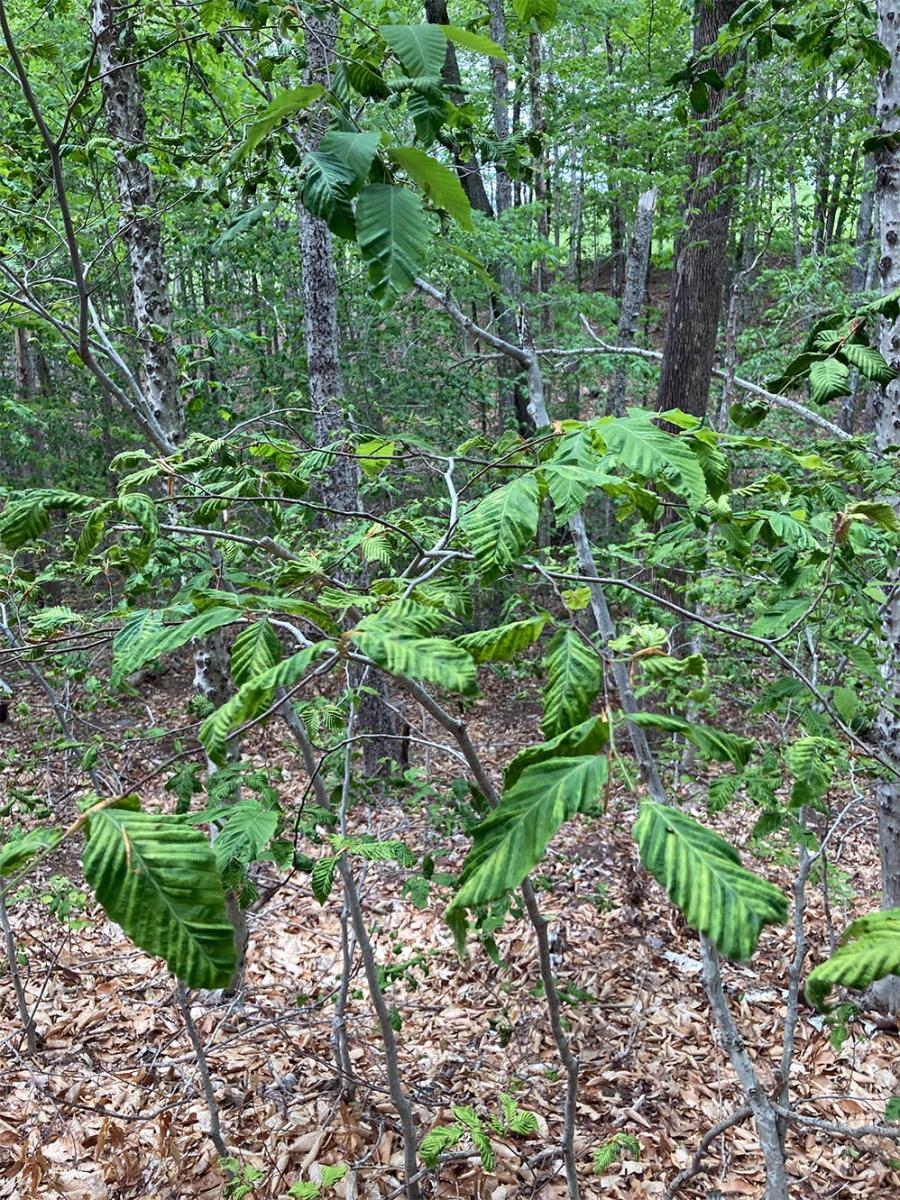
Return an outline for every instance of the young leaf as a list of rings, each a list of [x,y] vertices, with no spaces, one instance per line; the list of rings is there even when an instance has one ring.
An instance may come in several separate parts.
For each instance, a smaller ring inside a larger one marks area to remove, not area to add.
[[[0,880],[14,874],[23,868],[40,851],[56,843],[61,835],[58,830],[42,827],[37,827],[19,836],[13,836],[0,847]]]
[[[900,909],[869,914],[853,922],[843,936],[841,945],[834,955],[816,967],[809,976],[805,990],[809,1002],[818,1009],[824,1008],[827,995],[832,988],[838,985],[860,990],[889,975],[900,975]]]
[[[113,641],[113,658],[112,681],[115,686],[126,676],[137,670],[147,662],[180,647],[217,629],[241,619],[240,611],[232,607],[220,606],[206,609],[177,624],[167,625],[151,621],[142,621],[140,625],[132,624],[123,628]],[[134,635],[139,628],[139,636]]]
[[[740,960],[749,959],[756,947],[763,924],[784,922],[787,916],[787,900],[778,889],[742,866],[738,852],[726,841],[679,810],[650,801],[644,801],[633,830],[644,865],[665,889],[672,901],[682,910],[688,925],[710,938],[725,957]]]
[[[571,628],[557,630],[548,648],[543,664],[547,672],[547,682],[543,692],[544,714],[540,729],[546,739],[553,738],[585,720],[601,685],[602,679],[599,655]]]
[[[525,768],[553,758],[569,758],[596,754],[606,749],[609,742],[609,726],[607,721],[600,717],[592,717],[581,724],[566,730],[553,739],[528,747],[520,752],[512,759],[505,772],[505,788],[510,789]]]
[[[833,772],[832,756],[835,748],[834,743],[819,737],[802,737],[792,744],[785,753],[785,761],[794,780],[790,803],[797,808],[806,805],[815,806],[828,790]]]
[[[867,345],[851,342],[844,342],[842,349],[842,353],[847,362],[858,369],[863,377],[883,385],[892,381],[897,374],[877,349]]]
[[[320,904],[326,903],[332,891],[337,860],[338,855],[331,855],[317,860],[313,867],[311,875],[311,885],[314,896]]]
[[[395,298],[409,289],[422,266],[429,237],[428,223],[419,197],[408,189],[382,184],[372,184],[362,189],[357,200],[355,216],[357,241],[367,266],[372,296],[389,305]]]
[[[472,848],[466,858],[460,876],[460,886],[449,908],[472,907],[498,898],[518,886],[543,855],[547,845],[562,824],[591,803],[601,794],[608,776],[608,762],[605,756],[593,755],[549,760],[524,768],[513,785],[505,790],[498,807],[474,830]]]
[[[234,930],[227,919],[223,889],[212,848],[206,836],[179,816],[146,813],[122,807],[108,807],[92,812],[87,821],[88,835],[83,857],[84,876],[105,911],[137,946],[154,956],[162,957],[177,978],[192,988],[218,988],[229,983],[235,968]]]
[[[660,428],[653,422],[651,414],[632,408],[627,417],[599,422],[596,427],[606,445],[608,453],[627,468],[652,481],[658,480],[689,500],[694,507],[701,507],[707,499],[707,486],[699,461],[686,439]]]
[[[238,162],[249,154],[279,125],[287,118],[306,108],[325,93],[321,84],[316,83],[285,90],[277,94],[261,113],[258,119],[248,127],[244,140],[233,157],[233,162]]]

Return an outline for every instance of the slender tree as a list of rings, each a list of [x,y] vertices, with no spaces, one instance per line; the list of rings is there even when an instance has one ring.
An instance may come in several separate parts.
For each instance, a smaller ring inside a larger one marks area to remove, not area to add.
[[[895,145],[900,133],[900,12],[890,0],[877,0],[878,37],[891,56],[891,65],[878,72],[876,116],[881,143],[876,153],[876,200],[880,231],[880,269],[882,291],[890,292],[900,288],[900,152]],[[884,665],[885,695],[876,721],[880,749],[900,770],[900,568],[896,564],[891,570],[887,588],[888,599],[883,608]],[[884,777],[877,785],[878,826],[883,908],[900,908],[900,779]],[[900,379],[896,379],[872,399],[875,445],[882,451],[900,443]],[[889,364],[900,373],[900,319],[881,322],[879,348]],[[891,1011],[900,1012],[900,977],[892,976],[876,987],[876,994]],[[894,498],[894,507],[900,512],[900,500]]]

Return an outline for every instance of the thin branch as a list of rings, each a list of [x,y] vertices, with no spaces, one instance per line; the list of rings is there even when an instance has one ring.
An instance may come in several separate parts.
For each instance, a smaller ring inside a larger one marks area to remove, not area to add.
[[[711,1128],[702,1138],[693,1156],[690,1166],[685,1168],[677,1174],[666,1191],[663,1200],[673,1200],[674,1196],[689,1182],[698,1175],[705,1172],[706,1168],[703,1164],[703,1159],[710,1145],[727,1130],[742,1122],[752,1115],[752,1110],[749,1105],[744,1105],[734,1111]]]

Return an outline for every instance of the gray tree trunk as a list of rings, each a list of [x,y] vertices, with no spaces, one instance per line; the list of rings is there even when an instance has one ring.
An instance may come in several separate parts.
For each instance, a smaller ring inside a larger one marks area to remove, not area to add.
[[[348,424],[343,405],[344,390],[339,357],[338,288],[331,231],[321,219],[300,208],[300,242],[302,266],[305,334],[310,405],[313,410],[314,435],[318,446],[337,445],[338,450],[352,448],[344,443]],[[370,777],[382,772],[382,759],[397,756],[398,744],[389,738],[395,733],[394,715],[385,702],[381,675],[366,677],[366,690],[362,695],[359,711],[359,730],[369,736],[363,743],[365,768]],[[319,493],[327,509],[324,520],[334,530],[348,520],[340,514],[359,510],[359,468],[355,457],[336,453],[324,477]],[[306,18],[307,79],[327,83],[333,63],[338,19],[336,14],[321,15],[310,13]],[[310,142],[314,145],[325,131],[321,125],[311,131]]]
[[[885,696],[877,718],[877,739],[883,754],[900,767],[900,589],[900,568],[894,567],[889,573],[887,592],[890,598],[884,610],[883,619]],[[900,152],[891,145],[883,145],[876,153],[876,198],[880,230],[880,267],[882,291],[891,292],[900,286]],[[891,54],[892,66],[879,71],[876,114],[878,134],[900,135],[900,12],[892,0],[877,0],[878,38]],[[883,908],[900,908],[900,783],[893,778],[881,781],[877,786],[878,826]],[[900,381],[895,380],[873,399],[872,409],[876,446],[881,450],[900,443]],[[879,333],[879,348],[891,367],[900,371],[900,320],[891,323],[883,319]],[[893,1012],[900,1012],[900,977],[892,976],[876,987],[876,997]],[[900,498],[894,497],[894,505],[900,512]]]
[[[855,295],[865,290],[869,264],[873,248],[875,186],[874,169],[874,158],[868,154],[865,159],[863,171],[863,188],[860,200],[856,227],[854,260],[850,277],[850,291]]]
[[[627,255],[624,285],[617,334],[616,345],[625,347],[633,344],[646,287],[657,193],[655,189],[649,189],[640,195],[637,205],[634,233]],[[616,366],[609,388],[608,410],[618,416],[624,412],[625,407],[627,375],[623,364]]]
[[[145,147],[145,109],[138,69],[133,60],[133,4],[118,4],[111,0],[93,0],[92,31],[97,43],[97,56],[108,131],[116,146],[116,173],[119,203],[119,234],[127,250],[131,274],[134,314],[142,367],[142,384],[148,405],[162,430],[173,445],[178,444],[184,432],[184,414],[179,394],[177,362],[172,334],[172,313],[167,291],[167,275],[160,224],[157,216],[156,185],[152,172],[142,158]]]

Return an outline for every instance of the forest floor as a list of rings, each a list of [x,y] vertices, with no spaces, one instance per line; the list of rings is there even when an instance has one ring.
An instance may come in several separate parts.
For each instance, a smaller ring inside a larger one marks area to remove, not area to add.
[[[55,921],[35,896],[11,907],[30,998],[38,999],[39,1054],[21,1058],[13,991],[5,979],[0,994],[4,1072],[0,1087],[0,1196],[90,1198],[283,1197],[295,1181],[315,1178],[318,1164],[348,1162],[360,1168],[330,1195],[397,1198],[402,1164],[397,1122],[386,1092],[384,1057],[361,974],[354,977],[347,1017],[357,1092],[348,1104],[337,1093],[330,1042],[333,992],[339,973],[339,898],[320,906],[299,874],[254,915],[243,999],[191,1008],[206,1045],[227,1144],[237,1159],[261,1172],[246,1192],[230,1187],[207,1135],[208,1117],[190,1045],[165,967],[133,948],[91,903],[80,930]],[[630,835],[635,798],[614,790],[606,818],[574,821],[560,833],[534,879],[550,929],[569,1031],[582,1065],[577,1142],[584,1198],[662,1197],[705,1133],[743,1102],[710,1024],[694,936],[640,864]],[[559,1138],[563,1080],[542,1003],[531,926],[510,916],[496,935],[501,967],[474,943],[461,964],[441,915],[447,898],[437,890],[422,909],[402,893],[406,872],[390,862],[367,869],[362,898],[383,965],[402,968],[388,995],[403,1022],[398,1035],[405,1081],[421,1131],[451,1121],[450,1105],[469,1104],[487,1119],[505,1090],[538,1116],[536,1136],[494,1138],[495,1171],[487,1175],[474,1158],[454,1162],[426,1184],[426,1195],[504,1200],[565,1198],[559,1158],[539,1153]],[[899,1092],[896,1035],[856,1018],[838,1050],[823,1019],[803,1006],[798,1030],[792,1093],[804,1114],[852,1123],[883,1119],[885,1100]],[[794,1197],[877,1199],[900,1194],[900,1173],[891,1167],[890,1146],[843,1141],[813,1131],[788,1135]],[[768,928],[752,963],[724,967],[727,991],[749,1048],[768,1086],[779,1061],[790,931]],[[129,729],[189,723],[187,665],[158,678],[116,708],[82,713],[108,735],[112,721],[123,735],[116,768],[124,790],[153,770],[144,740],[128,741]],[[538,738],[539,708],[527,685],[492,678],[468,717],[471,735],[497,778],[513,752]],[[446,792],[424,797],[407,788],[355,812],[358,829],[402,839],[418,853],[447,854],[437,865],[459,865],[468,840],[436,830],[431,816],[446,810]],[[17,754],[0,775],[0,792],[28,786],[52,796],[67,790],[59,753],[35,759],[36,728],[52,722],[45,695],[26,685],[15,696],[30,710],[0,727],[0,749]],[[678,1193],[686,1198],[760,1196],[763,1176],[752,1123],[744,1121],[717,1139],[706,1157],[707,1171]],[[873,824],[863,818],[834,849],[831,905],[838,930],[878,889]],[[281,728],[272,725],[248,748],[254,760],[282,766],[285,806],[303,792],[307,779]],[[602,1177],[591,1174],[592,1151],[620,1130],[639,1139],[641,1158],[616,1162]],[[809,929],[812,963],[828,952],[822,897],[810,894]],[[750,807],[712,818],[721,831],[742,846],[755,817]],[[452,759],[418,750],[413,761],[440,786],[457,773]],[[790,889],[789,856],[783,852],[759,867],[781,887]],[[48,873],[80,878],[74,852],[54,859],[40,883],[52,893]],[[705,816],[703,778],[680,790],[689,811]],[[172,803],[158,779],[140,789],[145,803]],[[162,739],[157,761],[172,752],[172,739]]]

